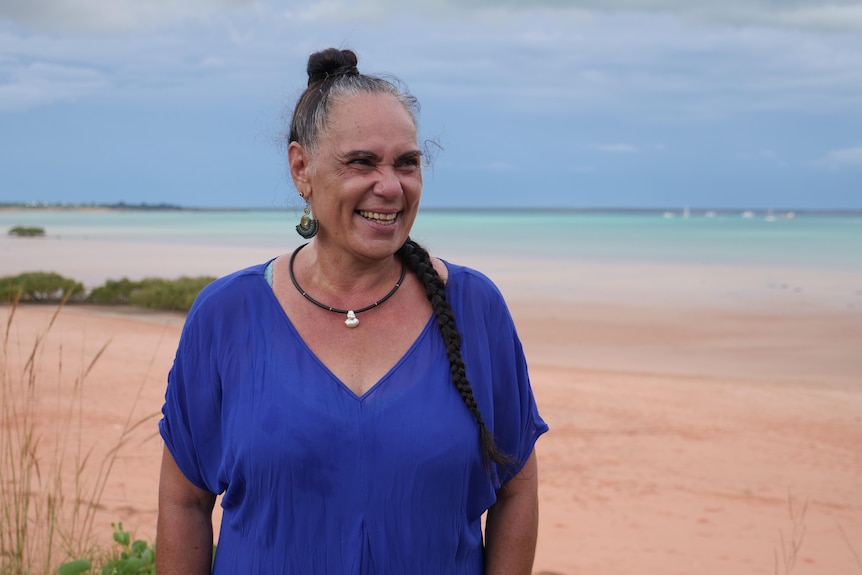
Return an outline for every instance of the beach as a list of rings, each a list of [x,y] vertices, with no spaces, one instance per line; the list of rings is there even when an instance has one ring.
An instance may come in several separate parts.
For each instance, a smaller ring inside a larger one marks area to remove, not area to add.
[[[534,572],[545,574],[862,574],[862,334],[862,278],[857,270],[829,270],[658,262],[612,262],[573,260],[564,266],[553,260],[494,257],[466,252],[443,256],[486,272],[507,298],[526,353],[539,410],[552,429],[537,442],[540,479],[540,533]],[[131,433],[114,466],[98,508],[96,524],[108,542],[111,522],[121,521],[140,538],[154,538],[161,443],[156,430],[166,379],[181,330],[183,315],[68,304],[59,314],[42,345],[38,361],[46,387],[36,401],[39,422],[51,428],[67,395],[65,379],[74,379],[98,355],[80,390],[86,410],[81,439],[98,454],[109,450],[127,421],[150,418]],[[49,239],[33,241],[2,239],[3,275],[28,270],[31,263],[93,283],[107,278],[220,274],[276,256],[280,252],[257,247],[122,244]],[[18,371],[55,311],[52,306],[19,306],[10,325],[7,371]],[[1,306],[0,322],[6,326],[12,308]]]

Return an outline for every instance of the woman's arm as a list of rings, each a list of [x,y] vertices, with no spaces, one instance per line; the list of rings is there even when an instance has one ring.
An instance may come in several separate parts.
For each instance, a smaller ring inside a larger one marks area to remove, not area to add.
[[[497,501],[488,511],[485,536],[486,542],[485,563],[486,563],[485,575],[530,575],[534,559],[538,530],[538,486],[536,453],[533,452],[519,473],[502,486],[497,493]]]
[[[190,482],[181,471],[169,451],[165,447],[162,460],[159,493],[159,511],[157,525],[156,558],[156,568],[159,575],[202,575],[211,573],[213,540],[212,513],[215,501],[215,494],[202,490]]]

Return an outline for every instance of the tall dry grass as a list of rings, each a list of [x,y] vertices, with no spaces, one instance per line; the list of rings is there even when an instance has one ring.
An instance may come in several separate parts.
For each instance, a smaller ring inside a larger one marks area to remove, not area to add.
[[[55,572],[59,564],[70,559],[98,557],[105,554],[94,539],[94,518],[115,462],[136,429],[157,414],[151,414],[135,420],[133,415],[143,382],[122,428],[106,453],[94,453],[94,447],[84,444],[82,430],[88,412],[83,393],[88,376],[110,344],[106,341],[90,358],[82,357],[78,366],[70,367],[64,364],[62,346],[57,366],[45,366],[44,348],[48,337],[66,301],[57,307],[46,326],[32,341],[23,342],[12,336],[18,302],[11,304],[3,335],[0,375],[0,521],[0,575],[35,575]],[[50,423],[38,418],[39,407],[52,396],[56,396],[55,415]]]

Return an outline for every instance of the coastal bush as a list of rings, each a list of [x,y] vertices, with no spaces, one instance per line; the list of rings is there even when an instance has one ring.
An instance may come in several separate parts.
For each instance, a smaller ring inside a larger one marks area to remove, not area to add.
[[[99,304],[128,304],[132,291],[142,288],[143,282],[134,282],[125,277],[119,280],[107,280],[105,284],[92,290],[87,298],[87,302]]]
[[[132,281],[126,278],[118,280],[109,280],[102,286],[94,289],[87,298],[88,302],[100,304],[127,304],[152,309],[187,312],[201,290],[216,278],[202,275],[201,277],[184,277],[174,280],[169,280],[157,278],[150,278],[139,281]]]
[[[202,289],[216,278],[209,277],[198,277],[194,278],[182,277],[177,280],[145,280],[145,284],[140,290],[133,293],[130,298],[130,303],[137,306],[155,309],[187,312]]]
[[[81,283],[52,272],[26,272],[15,276],[8,276],[0,278],[0,297],[8,301],[51,303],[58,303],[64,300],[74,299],[82,297],[85,289]]]
[[[10,235],[22,237],[41,237],[45,235],[45,230],[41,227],[31,227],[17,226],[10,229],[8,233]]]

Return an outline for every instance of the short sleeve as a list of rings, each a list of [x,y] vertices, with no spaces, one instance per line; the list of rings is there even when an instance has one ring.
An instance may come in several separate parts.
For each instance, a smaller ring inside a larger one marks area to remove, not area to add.
[[[450,283],[446,293],[456,313],[456,320],[463,337],[462,348],[467,374],[486,424],[501,449],[515,461],[511,465],[497,468],[497,487],[519,472],[531,454],[538,438],[550,429],[539,413],[532,389],[525,355],[512,318],[501,293],[487,277],[471,269],[447,264],[450,268]]]
[[[225,487],[219,484],[218,476],[223,456],[220,419],[222,398],[220,377],[214,356],[216,347],[212,330],[203,325],[206,314],[199,297],[189,314],[181,336],[174,362],[169,374],[159,430],[167,448],[174,458],[179,468],[190,481],[202,489],[219,494]]]
[[[489,332],[492,336],[491,366],[493,383],[493,427],[492,431],[499,446],[514,459],[514,463],[503,469],[498,468],[498,475],[502,483],[518,473],[526,462],[533,450],[537,439],[548,430],[548,426],[539,414],[531,384],[526,360],[521,343],[508,310],[504,307],[499,311],[497,325]]]

